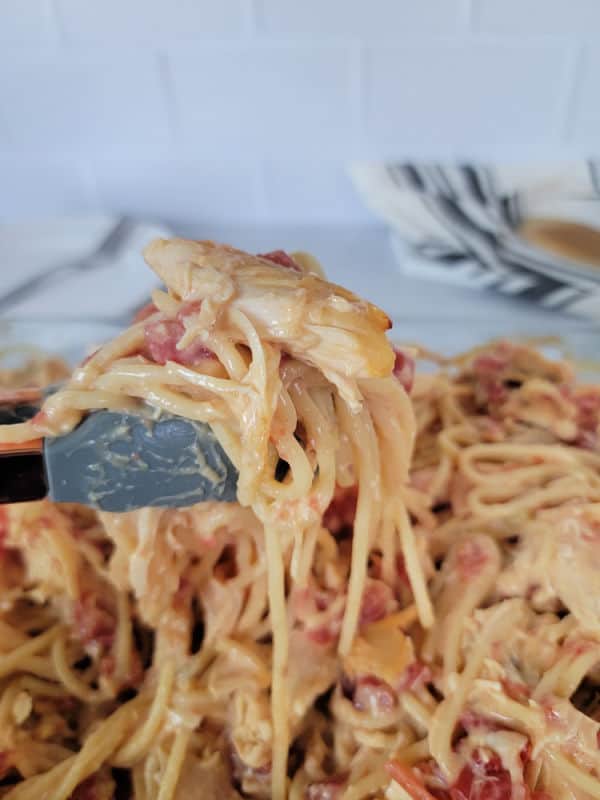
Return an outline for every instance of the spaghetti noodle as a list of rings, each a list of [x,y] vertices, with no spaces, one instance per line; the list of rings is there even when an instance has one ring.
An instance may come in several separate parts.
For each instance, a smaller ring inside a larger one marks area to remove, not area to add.
[[[112,514],[46,501],[5,507],[2,518],[0,576],[0,797],[102,800],[117,796],[148,800],[249,797],[330,800],[402,799],[489,800],[600,797],[600,719],[596,690],[600,677],[600,600],[595,585],[600,549],[600,389],[577,384],[569,364],[547,359],[529,347],[500,342],[445,361],[418,349],[393,351],[386,338],[387,318],[378,309],[324,280],[316,261],[305,254],[252,256],[210,242],[153,242],[145,256],[167,287],[131,328],[92,355],[29,423],[0,427],[0,441],[12,442],[66,433],[91,409],[152,407],[208,422],[239,472],[238,502]],[[434,359],[437,370],[413,377],[413,356]]]

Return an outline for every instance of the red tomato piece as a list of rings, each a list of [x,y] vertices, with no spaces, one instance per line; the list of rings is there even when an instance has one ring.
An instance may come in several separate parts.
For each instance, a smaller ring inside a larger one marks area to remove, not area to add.
[[[158,310],[154,303],[150,301],[146,304],[137,310],[133,318],[133,322],[136,323],[142,321],[157,312]]]
[[[512,794],[512,783],[509,771],[504,768],[499,757],[495,755],[488,759],[484,759],[478,750],[475,750],[471,760],[462,770],[450,791],[451,800],[511,800]]]
[[[353,706],[359,711],[369,713],[374,716],[391,711],[395,707],[397,700],[395,692],[390,685],[372,675],[357,678],[352,699]]]
[[[146,348],[151,359],[157,363],[163,365],[168,361],[173,361],[180,364],[191,366],[207,358],[214,358],[214,354],[199,342],[194,342],[182,349],[178,349],[177,345],[185,331],[183,323],[176,319],[167,319],[165,320],[157,320],[146,325],[144,332]]]
[[[345,775],[340,776],[333,776],[325,780],[311,783],[307,788],[305,794],[307,800],[338,800],[341,796],[344,790],[347,779]]]
[[[410,393],[414,383],[415,367],[415,362],[413,358],[398,348],[394,348],[395,360],[393,370],[393,374],[399,381],[407,393]]]
[[[281,266],[300,272],[301,270],[298,264],[283,250],[276,250],[265,254],[259,254],[259,257],[270,261]]]

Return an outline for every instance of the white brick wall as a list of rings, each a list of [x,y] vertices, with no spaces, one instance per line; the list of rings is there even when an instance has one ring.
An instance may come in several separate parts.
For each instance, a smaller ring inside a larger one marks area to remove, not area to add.
[[[539,148],[557,148],[559,143],[560,113],[563,101],[561,90],[566,83],[569,65],[567,45],[556,42],[521,42],[473,41],[468,43],[444,40],[417,44],[409,43],[402,47],[377,45],[367,48],[365,67],[366,106],[365,125],[371,152],[376,156],[381,150],[392,157],[399,149],[427,157],[491,157],[496,154],[534,156]]]
[[[359,1],[349,0],[301,0],[297,2],[282,0],[256,0],[258,30],[269,34],[324,38],[348,36],[356,37],[391,38],[408,33],[446,33],[461,30],[463,19],[463,10],[469,5],[462,0],[370,0]]]
[[[82,42],[109,45],[119,41],[128,45],[163,46],[170,40],[236,36],[250,30],[252,24],[249,4],[244,0],[141,0],[54,0],[58,22],[66,42],[77,44]]]
[[[234,154],[252,157],[341,157],[351,155],[356,149],[356,87],[353,81],[355,54],[351,45],[332,43],[321,45],[269,41],[249,44],[235,43],[181,46],[169,56],[169,72],[177,114],[181,143],[193,154],[218,158]]]
[[[343,171],[346,163],[356,157],[406,156],[546,159],[597,154],[600,147],[600,59],[597,43],[600,32],[600,0],[187,0],[0,0],[0,219],[108,208],[185,221],[365,222],[369,219]]]

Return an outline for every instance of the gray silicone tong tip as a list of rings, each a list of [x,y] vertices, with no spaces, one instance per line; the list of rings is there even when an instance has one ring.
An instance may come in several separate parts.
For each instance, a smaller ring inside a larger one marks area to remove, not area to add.
[[[80,503],[106,511],[123,512],[146,506],[183,507],[206,501],[235,501],[238,473],[218,442],[209,425],[170,415],[154,420],[132,414],[101,411],[90,414],[72,433],[45,442],[44,457],[50,498],[56,501]]]

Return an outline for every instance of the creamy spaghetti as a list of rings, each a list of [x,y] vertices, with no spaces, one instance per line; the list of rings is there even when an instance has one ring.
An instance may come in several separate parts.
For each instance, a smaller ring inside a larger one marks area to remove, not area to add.
[[[0,796],[17,800],[103,800],[115,797],[161,800],[256,797],[301,800],[429,799],[490,800],[600,797],[599,731],[600,597],[595,588],[600,549],[600,389],[576,383],[571,367],[524,346],[497,342],[447,362],[417,348],[393,350],[385,335],[390,323],[381,311],[323,278],[318,263],[307,254],[253,256],[210,243],[175,240],[154,242],[146,250],[147,261],[167,286],[129,329],[90,356],[30,422],[0,428],[0,442],[16,442],[67,433],[93,409],[162,410],[209,423],[239,473],[238,502],[112,514],[46,501],[3,508],[0,562]],[[436,370],[413,375],[413,357],[433,360]]]

